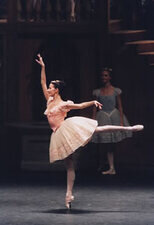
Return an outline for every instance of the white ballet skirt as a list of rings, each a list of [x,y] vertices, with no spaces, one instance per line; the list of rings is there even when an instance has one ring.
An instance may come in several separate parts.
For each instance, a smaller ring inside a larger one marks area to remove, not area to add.
[[[50,109],[50,102],[53,101],[49,99],[47,103],[47,108],[45,112],[45,115],[47,115],[48,121],[50,125],[52,130],[53,130],[50,141],[49,154],[50,162],[52,163],[58,160],[62,160],[66,158],[73,153],[80,147],[86,145],[90,140],[97,126],[97,121],[92,119],[87,118],[78,116],[72,117],[65,119],[69,110],[69,105],[74,103],[72,101],[68,101],[62,102],[58,105],[55,106]]]

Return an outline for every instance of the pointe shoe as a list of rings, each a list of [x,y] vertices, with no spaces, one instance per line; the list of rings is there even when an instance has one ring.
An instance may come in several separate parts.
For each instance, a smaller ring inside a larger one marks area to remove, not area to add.
[[[142,125],[136,125],[132,126],[132,131],[135,132],[140,131],[144,129],[144,126]]]
[[[66,195],[65,202],[66,207],[67,209],[71,209],[71,203],[74,199],[74,196],[72,196]]]
[[[106,171],[103,171],[102,174],[104,175],[115,175],[116,173],[115,169],[110,169]]]

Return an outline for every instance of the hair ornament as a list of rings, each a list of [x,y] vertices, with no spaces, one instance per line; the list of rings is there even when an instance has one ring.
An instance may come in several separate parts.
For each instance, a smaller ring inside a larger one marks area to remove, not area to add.
[[[106,67],[101,70],[104,71],[112,72],[112,68]]]

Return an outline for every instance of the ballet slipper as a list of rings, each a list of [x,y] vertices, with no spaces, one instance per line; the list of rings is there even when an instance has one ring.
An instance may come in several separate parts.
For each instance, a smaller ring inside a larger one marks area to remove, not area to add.
[[[106,171],[103,171],[102,174],[104,175],[115,175],[116,173],[115,169],[110,169]]]
[[[70,22],[76,22],[76,20],[75,16],[71,16],[70,18]]]

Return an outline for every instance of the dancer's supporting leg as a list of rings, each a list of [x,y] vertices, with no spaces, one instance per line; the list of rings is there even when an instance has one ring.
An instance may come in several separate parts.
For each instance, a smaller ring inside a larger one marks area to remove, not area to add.
[[[70,209],[71,207],[71,201],[74,200],[74,196],[72,195],[73,187],[75,179],[75,171],[73,161],[72,156],[69,156],[69,157],[65,159],[65,164],[67,171],[67,187],[66,196],[65,203],[67,208]]]
[[[105,175],[106,174],[115,175],[116,173],[114,165],[114,154],[112,150],[112,152],[110,151],[107,152],[107,157],[109,165],[109,169],[110,170],[104,171],[101,173]]]
[[[144,129],[144,126],[142,125],[126,126],[121,126],[109,125],[105,125],[103,126],[98,126],[95,131],[96,132],[102,132],[115,131],[119,131],[126,130],[136,132]]]
[[[98,148],[99,152],[98,163],[99,166],[98,171],[102,172],[102,174],[108,174],[112,175],[116,174],[114,163],[114,155],[116,148],[116,143],[99,143]],[[104,164],[105,152],[107,155],[107,160],[109,165],[109,169],[106,171],[102,171],[102,167]]]
[[[75,22],[75,0],[70,0],[71,6],[71,22]]]

